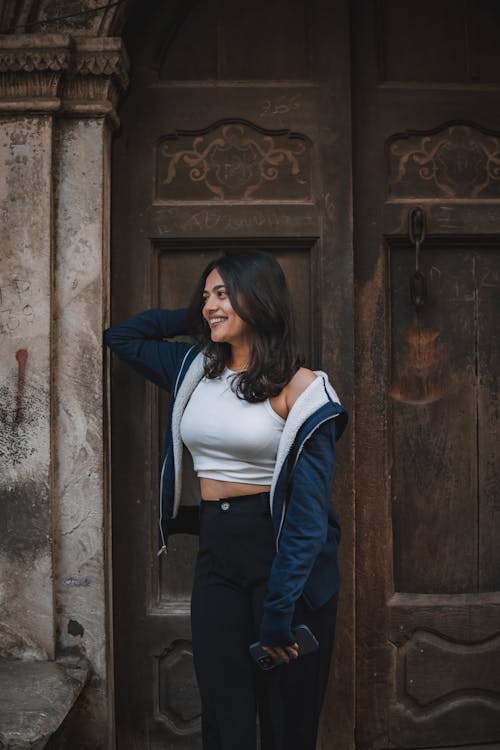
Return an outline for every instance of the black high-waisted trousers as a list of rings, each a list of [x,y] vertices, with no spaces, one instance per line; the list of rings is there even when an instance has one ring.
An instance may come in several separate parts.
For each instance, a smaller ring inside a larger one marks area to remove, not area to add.
[[[265,672],[253,663],[247,647],[257,639],[267,580],[275,552],[275,543],[267,493],[201,503],[200,543],[192,597],[192,626],[194,661],[202,702],[203,750],[256,750],[256,711],[258,706],[262,750],[315,750],[318,723],[327,681],[334,633],[337,601],[337,595],[314,613],[300,600],[296,603],[294,624],[306,623],[319,640],[319,651]]]

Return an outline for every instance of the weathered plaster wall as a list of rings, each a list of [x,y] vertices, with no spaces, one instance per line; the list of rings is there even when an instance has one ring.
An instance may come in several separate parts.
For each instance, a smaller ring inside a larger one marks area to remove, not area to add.
[[[117,121],[115,106],[127,83],[127,62],[120,39],[75,37],[65,34],[0,36],[0,402],[0,656],[63,660],[86,657],[91,677],[50,747],[98,750],[113,746],[111,601],[105,411],[102,336],[108,304],[109,243],[109,171],[111,131]]]
[[[52,117],[42,115],[31,117],[7,117],[0,119],[0,251],[2,258],[0,272],[0,526],[2,530],[0,546],[0,654],[25,655],[41,658],[53,658],[54,651],[53,587],[50,496],[51,492],[51,414],[50,391],[51,371],[50,352],[51,306],[51,209]]]
[[[107,663],[110,633],[108,607],[106,564],[108,513],[104,466],[103,369],[102,335],[107,287],[108,225],[107,213],[109,189],[107,171],[109,133],[104,118],[83,120],[63,119],[58,121],[54,152],[55,200],[54,204],[55,232],[54,360],[55,364],[54,387],[55,398],[54,425],[56,459],[54,483],[54,515],[57,526],[56,540],[55,592],[57,607],[57,645],[60,652],[77,649],[85,654],[92,665],[92,679],[76,709],[91,718],[94,725],[104,726],[107,714]],[[86,737],[89,747],[98,748],[97,740]]]

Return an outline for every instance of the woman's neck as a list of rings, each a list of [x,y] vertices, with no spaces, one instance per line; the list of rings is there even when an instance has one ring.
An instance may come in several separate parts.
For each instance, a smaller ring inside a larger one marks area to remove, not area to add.
[[[242,347],[231,345],[231,355],[230,360],[228,365],[229,369],[234,371],[239,372],[245,371],[248,367],[249,362],[250,358],[250,348],[246,346],[240,346]]]

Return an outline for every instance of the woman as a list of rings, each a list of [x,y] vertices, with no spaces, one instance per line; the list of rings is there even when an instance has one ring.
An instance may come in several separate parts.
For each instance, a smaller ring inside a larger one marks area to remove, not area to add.
[[[293,318],[284,273],[271,255],[253,250],[228,253],[206,266],[188,311],[147,310],[106,331],[106,343],[122,358],[155,383],[171,392],[167,445],[161,473],[160,530],[164,552],[169,534],[189,530],[194,508],[181,507],[181,496],[187,495],[186,469],[194,469],[198,484],[195,492],[199,503],[200,541],[192,597],[193,654],[202,703],[203,750],[256,750],[256,708],[258,704],[261,750],[314,750],[321,707],[326,686],[334,632],[338,584],[337,549],[341,531],[330,503],[335,461],[334,445],[348,418],[325,374],[301,367],[296,352]],[[293,629],[299,623],[307,624],[320,642],[319,651],[301,658]],[[264,673],[251,661],[248,646],[259,639],[269,655],[285,663]],[[164,340],[188,332],[195,336],[197,345]]]

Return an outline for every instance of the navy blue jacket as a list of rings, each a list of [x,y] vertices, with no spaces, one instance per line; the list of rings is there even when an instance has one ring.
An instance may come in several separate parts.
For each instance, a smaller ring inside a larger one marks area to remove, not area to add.
[[[337,547],[340,540],[340,528],[337,515],[330,504],[335,466],[335,442],[341,435],[347,422],[347,415],[325,373],[318,371],[317,377],[299,397],[288,415],[279,446],[270,496],[271,509],[276,539],[276,552],[269,578],[260,632],[260,638],[264,645],[287,645],[294,642],[291,625],[295,602],[301,596],[314,609],[320,607],[336,592],[339,582]],[[183,411],[194,389],[204,375],[203,355],[195,345],[166,339],[185,334],[185,310],[152,309],[138,314],[112,327],[105,332],[105,341],[116,354],[144,376],[171,393],[167,425],[167,439],[160,484],[160,530],[162,541],[162,551],[166,551],[168,534],[178,515],[181,504],[199,503],[199,486],[195,479],[190,457],[180,438],[180,423]]]

